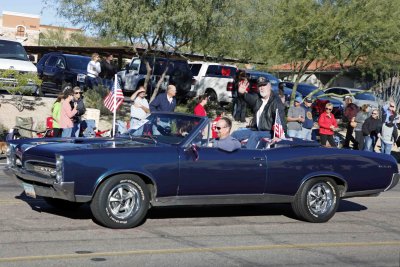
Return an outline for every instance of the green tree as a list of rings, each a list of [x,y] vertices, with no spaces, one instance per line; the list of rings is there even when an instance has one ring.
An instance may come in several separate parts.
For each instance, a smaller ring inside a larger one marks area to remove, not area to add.
[[[290,63],[294,74],[297,74],[295,81],[295,89],[292,94],[293,100],[299,79],[306,73],[311,63],[316,61],[320,64],[316,71],[323,68],[327,65],[338,61],[341,67],[341,72],[329,82],[326,87],[337,77],[344,74],[351,67],[369,66],[371,62],[376,61],[377,57],[384,55],[397,54],[400,34],[398,17],[399,13],[399,6],[396,0],[381,1],[375,0],[361,0],[357,1],[345,0],[310,0],[284,1],[272,0],[268,2],[271,10],[268,17],[259,21],[265,28],[264,34],[258,41],[264,54],[264,60],[268,61],[272,58],[275,62]],[[261,42],[269,37],[269,42]]]
[[[215,36],[218,31],[218,27],[224,15],[225,10],[229,7],[229,0],[130,0],[63,0],[59,1],[49,0],[45,1],[55,2],[58,8],[58,13],[62,16],[70,19],[73,23],[86,25],[89,28],[98,32],[105,32],[111,36],[127,38],[133,45],[141,44],[146,50],[142,58],[146,64],[148,74],[145,81],[145,86],[147,86],[151,71],[150,66],[146,60],[146,56],[150,53],[155,53],[161,51],[172,53],[178,52],[185,48],[190,49],[194,47],[200,47],[203,51],[210,43],[210,36]]]

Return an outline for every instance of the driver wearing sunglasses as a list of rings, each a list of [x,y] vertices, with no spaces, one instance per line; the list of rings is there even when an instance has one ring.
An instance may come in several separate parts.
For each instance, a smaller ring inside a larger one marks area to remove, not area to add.
[[[240,142],[236,139],[231,136],[230,135],[231,128],[232,126],[232,122],[229,118],[223,117],[216,123],[215,130],[216,132],[218,137],[213,146],[222,150],[230,152],[234,151],[240,148],[241,146]]]

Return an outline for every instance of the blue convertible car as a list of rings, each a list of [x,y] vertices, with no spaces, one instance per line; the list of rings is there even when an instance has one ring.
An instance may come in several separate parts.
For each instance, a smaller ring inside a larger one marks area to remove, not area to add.
[[[136,128],[122,136],[114,138],[74,139],[23,139],[11,141],[8,145],[7,156],[8,166],[5,171],[8,175],[17,179],[24,189],[26,194],[33,197],[41,196],[51,205],[58,208],[72,207],[84,203],[89,203],[95,220],[109,228],[128,228],[138,226],[145,218],[148,210],[154,206],[275,203],[290,203],[299,219],[311,222],[319,223],[328,221],[335,213],[341,198],[375,195],[395,187],[399,180],[397,161],[389,155],[359,151],[333,149],[320,147],[317,143],[298,140],[289,141],[285,140],[271,145],[262,139],[255,150],[243,148],[230,152],[213,147],[209,118],[176,113],[153,113]]]

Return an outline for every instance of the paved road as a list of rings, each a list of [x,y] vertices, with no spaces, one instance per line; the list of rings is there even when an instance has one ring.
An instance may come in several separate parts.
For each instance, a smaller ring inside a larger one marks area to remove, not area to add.
[[[13,181],[3,175],[1,171],[4,166],[4,159],[0,162],[0,266],[246,266],[400,266],[400,186],[377,197],[342,200],[338,212],[330,222],[323,224],[314,224],[296,221],[288,205],[266,205],[238,207],[190,208],[161,208],[151,211],[146,222],[138,228],[126,230],[113,230],[101,227],[92,221],[89,207],[85,206],[75,212],[61,212],[47,206],[43,200],[27,198]]]

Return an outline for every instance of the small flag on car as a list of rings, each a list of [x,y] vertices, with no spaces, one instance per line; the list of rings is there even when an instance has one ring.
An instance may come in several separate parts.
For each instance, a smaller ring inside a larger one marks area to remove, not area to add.
[[[275,117],[275,121],[273,126],[274,134],[274,138],[285,139],[285,135],[281,120],[278,109],[276,109]]]
[[[113,85],[112,89],[109,94],[105,97],[104,102],[105,107],[111,111],[112,112],[114,112],[114,107],[115,109],[115,111],[119,108],[122,103],[123,103],[124,99],[123,93],[120,87],[118,82],[115,82]],[[113,94],[115,93],[116,95]]]

